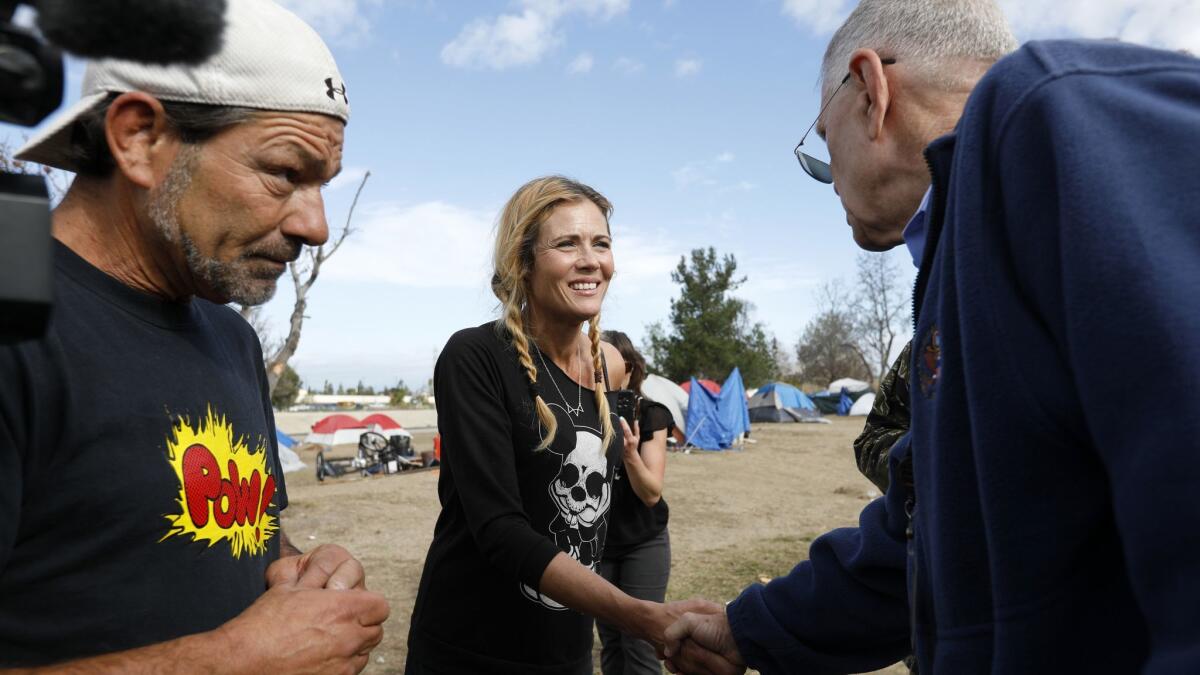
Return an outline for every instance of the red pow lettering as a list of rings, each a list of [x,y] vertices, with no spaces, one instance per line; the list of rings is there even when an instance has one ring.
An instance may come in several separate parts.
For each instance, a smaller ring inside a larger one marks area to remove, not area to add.
[[[237,465],[231,459],[227,463],[227,477],[222,476],[217,459],[209,449],[201,444],[192,444],[185,452],[183,458],[183,485],[187,512],[196,528],[204,528],[211,517],[219,528],[228,529],[234,525],[257,524],[269,506],[275,491],[275,479],[271,476],[266,476],[265,483],[257,468],[248,478],[241,478]]]

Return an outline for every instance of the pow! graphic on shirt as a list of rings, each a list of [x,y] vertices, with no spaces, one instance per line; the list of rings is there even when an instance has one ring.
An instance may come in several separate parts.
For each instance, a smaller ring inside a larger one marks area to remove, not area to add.
[[[179,418],[167,439],[168,459],[179,482],[178,511],[165,516],[171,527],[160,541],[176,536],[190,535],[196,542],[206,542],[209,547],[227,541],[234,559],[244,554],[259,555],[265,553],[268,542],[278,529],[277,517],[267,512],[276,490],[275,478],[267,472],[266,439],[259,439],[252,452],[245,437],[236,435],[231,423],[210,408],[206,417],[191,425],[186,418]]]

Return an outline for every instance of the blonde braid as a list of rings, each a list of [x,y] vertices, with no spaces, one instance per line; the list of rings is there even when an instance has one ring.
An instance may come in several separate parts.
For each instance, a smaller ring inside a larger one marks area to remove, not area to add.
[[[615,434],[614,428],[610,416],[610,410],[606,395],[606,389],[603,375],[604,369],[601,354],[599,322],[601,317],[597,314],[589,320],[589,335],[594,369],[596,374],[595,381],[595,395],[603,436],[602,446],[606,451]]]
[[[530,356],[528,349],[528,340],[524,332],[522,315],[517,301],[513,298],[505,303],[505,324],[509,331],[521,365],[525,369],[530,385],[531,394],[534,398],[535,408],[541,424],[540,432],[543,428],[545,432],[540,434],[541,442],[534,451],[544,450],[549,447],[557,432],[557,420],[554,415],[540,395],[536,393],[534,386],[537,381],[537,369]]]

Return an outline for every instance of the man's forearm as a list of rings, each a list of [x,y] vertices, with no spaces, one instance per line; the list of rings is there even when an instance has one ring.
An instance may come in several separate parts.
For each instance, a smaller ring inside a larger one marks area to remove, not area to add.
[[[226,658],[232,655],[221,629],[184,637],[140,648],[76,660],[50,666],[0,671],[4,675],[100,675],[104,674],[153,675],[165,674],[195,675],[251,673],[254,667]]]

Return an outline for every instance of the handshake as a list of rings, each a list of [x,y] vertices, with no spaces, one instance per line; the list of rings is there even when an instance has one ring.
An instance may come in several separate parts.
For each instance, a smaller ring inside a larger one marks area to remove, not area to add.
[[[649,630],[642,637],[655,645],[659,658],[664,660],[669,672],[691,675],[726,675],[744,673],[746,667],[734,641],[723,605],[703,600],[695,599],[662,604],[650,603]],[[628,632],[637,635],[637,629]]]

